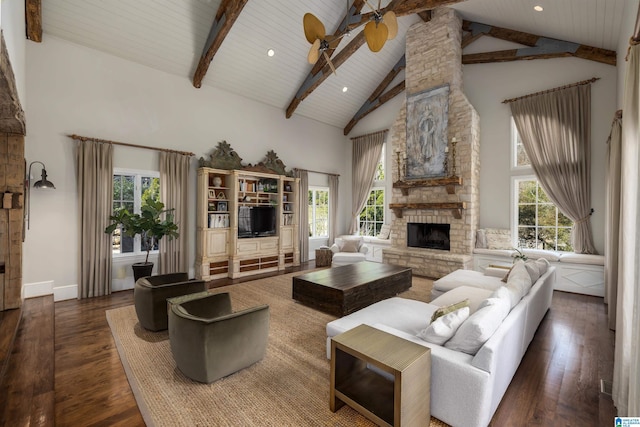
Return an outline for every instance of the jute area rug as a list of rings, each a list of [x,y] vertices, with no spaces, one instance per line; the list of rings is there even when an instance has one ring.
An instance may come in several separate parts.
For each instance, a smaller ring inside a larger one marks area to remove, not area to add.
[[[177,369],[171,353],[167,332],[148,332],[139,325],[133,305],[107,311],[106,316],[116,343],[127,377],[147,426],[374,426],[371,422],[346,405],[333,414],[329,408],[329,387],[330,365],[326,355],[326,340],[325,325],[336,317],[311,309],[291,299],[292,277],[301,273],[292,273],[210,290],[216,293],[229,291],[234,311],[266,303],[270,306],[270,329],[267,353],[264,359],[256,364],[209,385],[197,383],[187,378]],[[428,301],[432,281],[414,277],[411,289],[400,295],[407,298]],[[432,417],[430,427],[447,425]]]

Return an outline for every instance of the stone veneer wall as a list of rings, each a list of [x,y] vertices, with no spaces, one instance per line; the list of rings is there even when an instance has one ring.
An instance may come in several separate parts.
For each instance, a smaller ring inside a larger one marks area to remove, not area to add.
[[[461,36],[462,21],[452,8],[440,8],[433,11],[431,21],[418,23],[410,28],[406,37],[406,55],[407,63],[405,74],[407,96],[449,83],[449,111],[448,124],[449,142],[455,136],[458,142],[456,148],[456,175],[463,179],[463,186],[456,186],[455,194],[447,194],[445,187],[423,187],[410,189],[408,196],[403,196],[400,189],[393,189],[391,203],[466,202],[461,219],[456,219],[450,210],[436,210],[404,209],[402,218],[395,218],[392,223],[391,236],[392,248],[383,251],[383,263],[412,267],[414,274],[430,277],[439,278],[459,268],[471,268],[472,254],[479,217],[479,116],[462,91]],[[406,232],[408,222],[422,222],[450,224],[451,251],[426,249],[408,248]],[[392,152],[406,153],[406,101],[391,129]],[[392,175],[394,183],[399,176],[395,160]]]

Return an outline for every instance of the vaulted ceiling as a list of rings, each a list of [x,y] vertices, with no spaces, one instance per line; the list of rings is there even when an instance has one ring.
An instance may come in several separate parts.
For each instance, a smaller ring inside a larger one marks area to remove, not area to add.
[[[306,61],[310,46],[304,35],[302,20],[305,13],[311,12],[323,23],[328,33],[340,32],[349,5],[352,23],[371,10],[364,0],[99,0],[27,0],[28,28],[39,25],[37,10],[41,10],[42,37],[54,36],[188,79],[196,87],[213,86],[281,109],[284,116],[299,115],[348,130],[363,114],[403,91],[403,61],[406,31],[412,24],[429,19],[428,9],[442,5],[455,8],[465,21],[465,43],[470,43],[483,34],[516,42],[527,50],[488,53],[463,58],[463,63],[506,61],[530,57],[576,56],[607,63],[615,63],[615,50],[624,11],[624,0],[384,0],[380,6],[393,8],[398,14],[399,33],[396,38],[387,42],[380,52],[372,53],[362,41],[362,24],[345,36],[331,58],[338,67],[336,75],[320,60],[316,68]],[[202,91],[202,96],[212,97],[210,102],[219,102],[208,91]],[[536,4],[544,7],[542,12],[533,11]],[[272,56],[266,55],[269,48],[276,53]],[[368,0],[376,6],[377,0]]]

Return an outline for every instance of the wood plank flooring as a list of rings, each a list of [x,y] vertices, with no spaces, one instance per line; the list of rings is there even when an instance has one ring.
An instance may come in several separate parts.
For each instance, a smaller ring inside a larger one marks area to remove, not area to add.
[[[10,359],[6,377],[0,387],[0,426],[140,426],[144,424],[129,386],[105,317],[104,311],[133,303],[133,291],[123,291],[104,297],[78,301],[74,300],[54,303],[51,296],[25,300],[23,318]],[[612,381],[614,332],[607,330],[605,308],[600,298],[554,291],[552,308],[544,318],[533,341],[492,420],[491,426],[611,426],[615,412],[610,396],[600,393],[600,379]],[[236,282],[224,281],[215,283],[221,285]]]

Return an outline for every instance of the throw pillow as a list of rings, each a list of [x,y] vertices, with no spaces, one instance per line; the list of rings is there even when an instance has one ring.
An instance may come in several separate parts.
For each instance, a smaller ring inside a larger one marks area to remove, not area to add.
[[[511,240],[511,233],[509,229],[496,229],[486,228],[485,232],[487,248],[490,249],[510,249],[514,246]]]
[[[507,283],[508,279],[513,268],[513,265],[508,271],[504,277],[502,278],[502,282]]]
[[[540,276],[544,275],[547,272],[550,265],[549,261],[545,258],[541,258],[537,260],[536,261],[536,262],[539,268]]]
[[[468,306],[459,309],[438,318],[423,330],[416,335],[425,341],[438,345],[442,345],[452,337],[460,326],[469,316],[470,311]]]
[[[511,308],[513,308],[529,291],[532,285],[530,276],[523,261],[516,261],[509,275],[506,286],[511,294]]]
[[[486,249],[487,248],[487,244],[485,230],[483,229],[478,229],[476,233],[476,243],[475,247],[478,248]]]
[[[525,262],[525,267],[531,279],[531,282],[534,283],[537,281],[540,276],[540,271],[539,266],[535,260],[530,260]]]
[[[457,310],[464,307],[468,307],[470,302],[468,298],[461,301],[450,305],[449,305],[438,308],[433,314],[431,318],[431,324],[435,321],[440,317]]]
[[[445,347],[456,351],[460,351],[471,355],[475,355],[482,345],[493,335],[509,312],[509,303],[505,300],[501,298],[490,298],[485,301],[486,305],[478,310],[465,321],[460,326],[452,338],[444,344]]]
[[[387,224],[383,224],[381,227],[380,232],[377,237],[379,239],[385,239],[385,240],[389,238],[391,229],[391,225]]]
[[[358,252],[360,246],[358,241],[354,240],[343,240],[341,250],[341,252],[345,252],[352,253]]]

